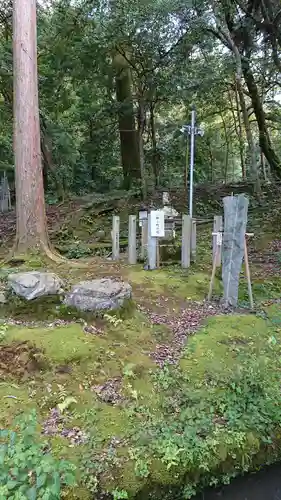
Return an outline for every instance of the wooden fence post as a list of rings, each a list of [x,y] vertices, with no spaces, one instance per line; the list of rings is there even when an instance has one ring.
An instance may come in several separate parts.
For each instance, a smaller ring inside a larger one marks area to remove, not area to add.
[[[148,252],[148,269],[152,270],[156,269],[157,265],[157,238],[152,237],[151,234],[151,214],[148,214],[148,244],[147,248]]]
[[[222,216],[214,216],[213,231],[213,263],[215,259],[216,260],[215,265],[216,267],[220,267],[222,263],[222,247],[220,244],[218,249],[217,246],[218,248],[217,242],[218,238],[217,233],[222,233],[223,229],[223,220]]]
[[[141,232],[141,243],[140,256],[141,260],[145,261],[146,259],[147,254],[148,238],[148,221],[147,219],[143,219],[142,221]]]
[[[136,216],[134,215],[130,215],[129,218],[129,226],[128,247],[128,260],[129,264],[133,265],[137,263],[136,241]]]
[[[118,216],[113,216],[112,236],[112,258],[115,262],[119,260],[120,250],[119,238],[120,230],[120,217]]]
[[[183,215],[182,218],[182,241],[181,262],[182,268],[186,268],[185,269],[190,267],[191,247],[191,219],[189,215]]]

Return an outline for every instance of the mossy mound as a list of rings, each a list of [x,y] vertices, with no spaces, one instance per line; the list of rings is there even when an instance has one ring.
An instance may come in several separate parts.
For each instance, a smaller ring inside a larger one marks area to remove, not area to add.
[[[101,335],[87,334],[79,324],[50,328],[9,327],[3,340],[5,346],[16,341],[27,341],[41,349],[50,364],[44,375],[35,374],[33,380],[16,382],[11,379],[0,386],[1,399],[4,403],[0,424],[9,425],[14,414],[36,407],[42,423],[51,408],[70,397],[76,400],[66,410],[67,426],[85,429],[90,437],[85,444],[73,447],[66,438],[59,436],[49,438],[53,452],[59,458],[67,458],[77,465],[79,487],[66,493],[69,500],[91,498],[94,483],[97,491],[126,491],[129,499],[188,498],[201,486],[227,480],[240,472],[276,459],[279,455],[278,447],[281,423],[280,366],[281,344],[281,312],[279,306],[271,306],[258,316],[252,315],[219,316],[208,320],[199,333],[190,339],[178,367],[158,369],[150,358],[149,353],[156,345],[160,327],[153,327],[140,312],[133,317],[114,324],[108,320]],[[120,399],[113,403],[102,399],[96,387],[102,388],[105,381],[120,379]]]

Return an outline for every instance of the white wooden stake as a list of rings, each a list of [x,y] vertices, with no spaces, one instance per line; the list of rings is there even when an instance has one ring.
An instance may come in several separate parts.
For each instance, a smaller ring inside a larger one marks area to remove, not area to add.
[[[112,259],[115,261],[119,260],[120,252],[119,236],[120,232],[120,217],[118,216],[113,216],[112,238]]]
[[[215,260],[216,264],[216,267],[220,267],[222,263],[222,246],[219,246],[219,252],[217,252],[217,240],[218,236],[217,235],[218,233],[222,233],[223,229],[223,220],[222,216],[214,216],[213,231],[213,262]],[[216,257],[216,261],[215,259],[215,255]]]
[[[129,227],[128,248],[128,260],[129,264],[133,265],[137,263],[136,241],[136,216],[134,215],[130,215],[129,218]]]

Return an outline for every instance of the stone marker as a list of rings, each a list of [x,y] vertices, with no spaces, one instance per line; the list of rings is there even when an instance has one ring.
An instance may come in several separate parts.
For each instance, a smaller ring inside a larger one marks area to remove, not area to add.
[[[118,216],[113,216],[113,220],[112,237],[112,259],[115,261],[119,260],[120,248],[119,236],[120,232],[120,217]]]
[[[189,215],[183,215],[182,218],[182,243],[181,262],[182,268],[186,268],[185,269],[190,267],[191,249],[191,233],[192,221]]]
[[[37,298],[46,296],[51,295],[56,295],[63,292],[64,283],[57,275],[53,273],[34,271],[29,271],[31,272],[26,272],[11,274],[8,277],[8,284],[11,289],[15,292],[15,294],[24,298],[27,300],[32,300]]]
[[[137,252],[136,225],[136,216],[130,214],[129,219],[129,223],[128,244],[128,260],[129,264],[133,265],[137,263]]]
[[[66,296],[64,301],[65,305],[84,311],[114,310],[123,306],[125,299],[130,299],[132,294],[132,288],[128,283],[119,281],[109,278],[105,278],[103,279],[98,279],[90,281],[83,281],[73,286],[71,290]]]

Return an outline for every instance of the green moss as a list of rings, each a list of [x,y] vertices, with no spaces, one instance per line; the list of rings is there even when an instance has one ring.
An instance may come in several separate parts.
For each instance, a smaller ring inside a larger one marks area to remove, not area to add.
[[[229,366],[232,367],[239,352],[257,350],[264,344],[264,335],[268,334],[268,327],[265,321],[261,318],[251,315],[242,315],[220,316],[209,319],[207,323],[201,330],[200,334],[193,337],[188,343],[185,354],[180,363],[181,367],[190,375],[191,379],[214,374],[227,372]]]
[[[24,320],[38,320],[40,321],[57,319],[60,317],[67,317],[68,315],[65,310],[61,310],[61,301],[59,296],[50,296],[33,300],[34,301],[27,301],[14,295],[10,295],[6,304],[1,309],[1,316],[10,318],[11,317]]]
[[[192,272],[194,271],[185,272],[176,268],[155,270],[150,272],[143,270],[136,266],[129,273],[129,278],[134,284],[143,285],[145,289],[153,294],[164,294],[168,296],[172,299],[173,296],[183,299],[202,300],[207,296],[209,288],[210,279],[210,275],[202,272]],[[220,280],[215,279],[214,294],[221,293],[221,289]]]
[[[281,294],[281,277],[273,277],[268,279],[261,278],[257,279],[253,282],[252,287],[253,295],[255,303],[272,299],[279,299]],[[239,300],[248,302],[249,301],[247,285],[246,280],[244,276],[242,276],[239,287]]]
[[[66,364],[72,362],[81,362],[90,358],[95,359],[99,353],[99,349],[107,344],[102,338],[94,336],[88,336],[84,333],[81,325],[77,324],[72,324],[67,326],[59,327],[40,328],[10,327],[4,341],[8,342],[12,340],[29,341],[38,347],[43,349],[48,359],[52,362],[58,364]]]
[[[16,340],[26,340],[43,349],[51,368],[43,375],[35,376],[32,387],[23,381],[17,388],[12,380],[0,388],[0,398],[3,403],[1,425],[8,425],[14,414],[35,406],[41,419],[45,418],[51,408],[70,395],[76,400],[67,413],[69,427],[77,426],[89,431],[92,440],[82,446],[72,447],[66,438],[51,438],[53,451],[58,457],[71,459],[78,467],[79,487],[65,493],[68,500],[92,498],[82,484],[84,456],[92,453],[97,464],[113,452],[109,445],[113,436],[122,441],[117,450],[117,462],[106,462],[101,475],[104,490],[125,489],[131,498],[176,498],[184,485],[203,485],[224,474],[229,475],[263,462],[266,456],[276,459],[276,450],[263,451],[263,437],[269,438],[269,431],[261,432],[255,425],[254,417],[247,407],[238,419],[233,401],[237,401],[249,381],[244,379],[248,369],[257,383],[263,383],[263,376],[268,377],[270,391],[280,371],[281,341],[280,325],[281,319],[280,306],[272,306],[258,316],[248,315],[218,316],[207,321],[200,331],[189,339],[178,369],[173,367],[168,373],[158,370],[149,355],[158,343],[170,343],[173,334],[166,326],[152,325],[130,300],[122,312],[110,312],[111,318],[102,322],[103,333],[99,335],[86,334],[80,323],[59,327],[39,327],[33,328],[10,326],[5,339],[6,343]],[[202,300],[208,293],[210,275],[197,265],[185,272],[176,267],[147,272],[140,266],[127,266],[122,269],[122,276],[131,280],[135,294],[139,293],[140,301],[149,301],[151,308],[160,295],[167,299],[167,310],[175,312],[184,300]],[[59,317],[71,318],[74,313],[60,304],[58,299],[51,297],[29,303],[18,300],[10,301],[5,314],[21,318],[54,320]],[[121,393],[124,398],[118,405],[102,403],[92,387],[114,377],[122,378]],[[56,271],[70,283],[91,278],[104,271],[94,264],[83,270],[65,266]],[[278,280],[267,282],[261,297],[267,298],[269,282],[271,290],[277,296],[279,292]],[[226,425],[222,417],[225,408],[233,409],[231,430]],[[184,451],[179,461],[173,447],[177,439]],[[62,374],[57,372],[57,365],[70,365],[71,373]],[[148,465],[149,475],[141,478],[136,473],[137,469]],[[221,294],[221,286],[218,278],[215,285],[215,294]],[[212,421],[210,416],[213,411],[217,412],[218,423]],[[231,384],[240,389],[232,398]],[[87,316],[88,324],[95,324],[94,316]],[[246,290],[242,280],[240,291],[241,298]],[[258,407],[259,413],[263,416],[263,408]],[[13,394],[17,399],[4,397]],[[169,459],[162,459],[165,451]],[[253,294],[258,295],[255,284]],[[168,463],[176,457],[175,464]],[[189,462],[185,461],[184,456],[189,456]],[[260,405],[260,395],[256,399]]]
[[[11,381],[1,382],[0,385],[0,393],[1,407],[0,424],[2,428],[11,424],[15,416],[23,411],[29,412],[27,411],[34,407],[34,402],[29,395],[28,388],[22,384],[18,384],[10,380]]]

